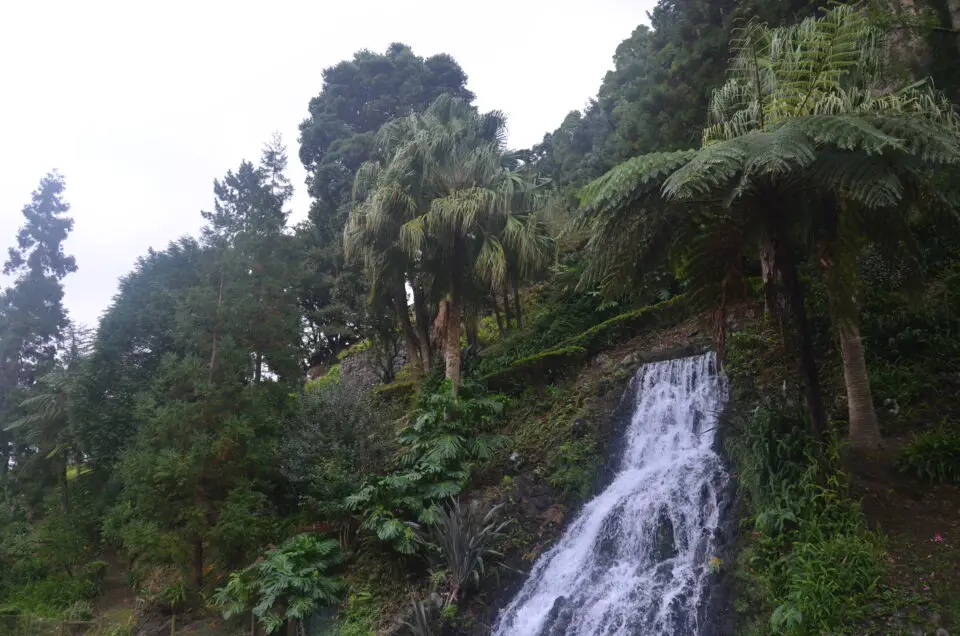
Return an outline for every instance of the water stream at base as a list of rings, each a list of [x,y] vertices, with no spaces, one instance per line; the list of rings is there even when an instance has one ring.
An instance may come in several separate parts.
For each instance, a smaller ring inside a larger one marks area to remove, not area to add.
[[[493,633],[499,636],[620,636],[667,634],[691,635],[701,633],[706,585],[719,519],[718,502],[728,479],[714,447],[714,430],[728,393],[724,378],[717,374],[714,353],[699,356],[648,364],[639,369],[633,383],[634,409],[622,443],[624,448],[619,470],[609,486],[586,505],[558,542],[538,559],[521,591],[501,614]]]

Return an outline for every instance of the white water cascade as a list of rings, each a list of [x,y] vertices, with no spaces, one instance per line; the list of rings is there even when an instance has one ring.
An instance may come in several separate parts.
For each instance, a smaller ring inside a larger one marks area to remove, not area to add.
[[[727,395],[725,379],[717,373],[715,355],[710,354],[644,365],[633,379],[634,409],[622,443],[624,448],[619,470],[609,486],[586,505],[558,542],[538,559],[521,591],[500,616],[494,632],[497,636],[574,636],[695,635],[704,630],[703,605],[719,520],[719,503],[728,479],[714,447],[714,429]]]

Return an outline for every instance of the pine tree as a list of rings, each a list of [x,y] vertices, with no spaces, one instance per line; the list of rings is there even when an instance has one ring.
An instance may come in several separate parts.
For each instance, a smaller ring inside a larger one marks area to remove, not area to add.
[[[12,419],[16,419],[19,402],[17,392],[33,385],[38,377],[50,370],[54,362],[57,344],[68,321],[64,306],[62,280],[77,269],[74,257],[65,254],[63,244],[73,227],[73,220],[66,216],[70,207],[62,197],[65,187],[63,177],[54,171],[43,178],[22,213],[26,221],[17,234],[16,246],[10,248],[3,270],[4,274],[14,277],[14,283],[0,295],[0,478],[8,472],[11,448],[9,434],[3,431]]]

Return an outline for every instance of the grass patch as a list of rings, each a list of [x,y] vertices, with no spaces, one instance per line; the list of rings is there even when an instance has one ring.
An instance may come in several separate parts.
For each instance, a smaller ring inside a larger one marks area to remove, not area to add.
[[[882,538],[868,529],[858,504],[848,496],[848,478],[839,468],[838,446],[834,443],[827,449],[813,441],[807,432],[808,424],[793,406],[772,402],[757,409],[751,416],[742,420],[736,434],[728,439],[728,449],[737,467],[740,491],[748,513],[741,523],[746,533],[735,574],[737,597],[734,607],[744,634],[780,634],[849,633],[851,626],[867,619],[869,605],[878,598],[885,554]]]

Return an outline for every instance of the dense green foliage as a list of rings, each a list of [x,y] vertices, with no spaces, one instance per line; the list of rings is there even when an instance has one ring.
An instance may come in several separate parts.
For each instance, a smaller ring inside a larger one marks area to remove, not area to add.
[[[503,409],[503,401],[496,396],[474,395],[480,387],[465,385],[459,397],[454,395],[448,383],[437,393],[426,396],[422,408],[397,434],[397,465],[395,470],[385,475],[368,478],[360,488],[344,500],[348,508],[361,515],[363,528],[374,532],[380,540],[389,542],[397,551],[406,554],[415,552],[419,539],[413,523],[433,523],[439,518],[439,502],[464,490],[476,463],[490,459],[502,440],[492,434],[492,424]]]
[[[934,482],[947,482],[960,483],[960,431],[945,426],[918,435],[905,447],[898,458],[898,464],[902,470],[911,472],[921,479]]]
[[[214,182],[212,210],[202,212],[203,230],[140,257],[92,332],[68,321],[61,281],[78,267],[63,245],[73,227],[60,175],[46,175],[32,195],[3,269],[10,283],[0,294],[0,613],[89,619],[101,595],[123,578],[140,599],[137,612],[164,621],[218,611],[232,628],[253,619],[270,634],[339,607],[342,634],[366,634],[403,621],[416,634],[475,631],[491,573],[509,575],[544,549],[568,508],[588,497],[600,476],[610,431],[599,424],[640,357],[620,347],[669,337],[687,342],[712,335],[735,386],[734,411],[724,431],[744,506],[744,526],[734,570],[740,625],[746,633],[842,633],[881,614],[884,544],[851,496],[855,474],[843,460],[849,449],[875,462],[893,445],[900,470],[930,488],[960,479],[956,395],[960,337],[960,234],[956,220],[960,142],[955,61],[953,0],[912,7],[791,0],[662,0],[619,48],[595,98],[530,150],[509,149],[505,113],[478,111],[464,70],[446,53],[422,59],[401,43],[327,67],[300,129],[298,157],[308,171],[309,215],[292,228],[286,151],[278,138],[267,143],[258,162],[243,161]]]
[[[739,470],[737,480],[750,512],[744,523],[752,524],[752,543],[739,557],[742,596],[737,602],[736,610],[757,622],[771,609],[769,629],[775,633],[797,634],[840,631],[863,617],[869,602],[875,598],[880,577],[882,548],[879,538],[868,531],[858,508],[846,495],[845,475],[838,469],[836,450],[824,456],[807,432],[803,419],[786,405],[772,404],[763,406],[741,422],[741,427],[729,441],[730,453]],[[756,633],[769,633],[760,623]]]
[[[306,620],[318,607],[338,602],[343,584],[330,576],[330,570],[343,561],[338,542],[331,539],[318,539],[315,535],[301,534],[289,539],[278,547],[268,550],[265,555],[243,570],[231,574],[226,585],[216,591],[215,601],[227,619],[250,610],[268,634],[276,632],[289,620]]]

